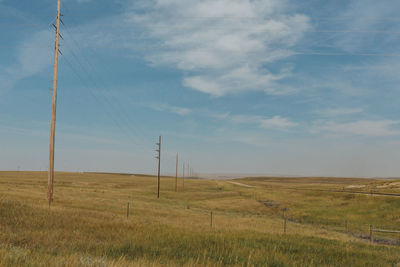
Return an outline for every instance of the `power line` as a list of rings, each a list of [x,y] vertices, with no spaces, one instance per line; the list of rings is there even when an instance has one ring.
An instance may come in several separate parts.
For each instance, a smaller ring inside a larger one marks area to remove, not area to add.
[[[114,119],[110,112],[108,114],[113,120],[116,123],[117,127],[125,133],[130,141],[138,147],[143,147],[142,145],[135,140],[131,138],[129,133],[125,131],[125,127],[121,126],[124,125],[129,127],[131,132],[133,130],[132,129],[129,124],[123,121],[124,116],[120,115],[119,115]],[[95,84],[95,87],[99,87],[97,85],[96,78],[89,74],[88,70],[80,60],[85,58],[83,57],[78,57],[78,55],[68,46],[70,45],[66,45],[66,47],[71,53],[71,54],[82,70],[85,74],[85,77],[89,79],[91,83]],[[106,104],[105,107],[106,107],[105,111],[107,111],[107,105],[112,110],[115,112],[119,113],[115,107],[112,103],[112,101],[109,101],[107,97],[105,97],[104,100]],[[88,86],[84,83],[85,87],[90,93],[98,103],[102,105],[100,100],[98,99],[96,95],[90,88],[90,86]],[[78,71],[74,71],[81,81],[82,83],[84,79],[80,76]],[[71,63],[68,61],[71,68],[74,70]],[[77,49],[79,49],[78,45],[77,47],[76,45]],[[88,63],[87,61],[87,65],[89,65]],[[77,45],[76,41],[75,42]]]
[[[127,126],[130,130],[132,133],[132,129],[130,126],[129,121],[127,124],[126,114],[122,115],[120,110],[119,110],[115,107],[119,107],[119,105],[114,105],[113,101],[110,101],[106,95],[103,95],[106,106],[111,107],[109,108],[120,115],[117,116],[121,124]],[[76,53],[70,48],[67,46],[69,48],[68,52],[69,50],[77,63],[80,65],[81,69],[85,72],[86,76],[95,86],[95,87],[99,88],[99,87],[96,81],[97,80],[95,76],[90,74],[88,70],[79,59],[83,59],[83,57],[78,57]],[[138,144],[137,141],[133,142]]]
[[[245,16],[229,16],[225,15],[223,16],[181,16],[175,17],[176,19],[193,20],[215,19],[228,20],[265,20],[265,17]],[[331,17],[327,16],[323,17],[316,17],[304,15],[310,20],[321,21],[344,21],[353,20],[356,18],[353,16],[343,17],[337,16],[339,17]],[[94,12],[88,13],[90,12],[84,13],[74,13],[67,11],[62,14],[69,17],[104,17],[104,14],[100,14],[99,12],[93,13]],[[362,20],[365,21],[400,21],[400,17],[387,17],[383,18],[369,17],[363,17]],[[44,16],[49,17],[54,15],[50,14],[45,14],[39,11],[37,12],[31,12],[27,13],[28,15],[32,14],[36,16]],[[124,15],[124,13],[120,13],[116,14],[114,13],[108,15],[108,17],[119,16]],[[64,9],[66,6],[64,2],[62,5]],[[128,14],[135,14],[135,12],[131,12]],[[172,19],[169,16],[168,19]]]
[[[62,57],[73,72],[78,78],[81,82],[84,87],[90,94],[93,98],[99,105],[104,107],[104,109],[102,109],[105,113],[113,122],[121,132],[125,134],[128,139],[133,143],[135,143],[135,139],[131,139],[131,136],[127,130],[123,127],[124,123],[117,119],[115,119],[121,117],[119,116],[114,117],[110,111],[108,110],[107,105],[104,105],[98,97],[90,87],[91,86],[88,86],[84,80],[84,79],[79,73],[73,66],[71,62],[65,57]]]
[[[104,89],[108,88],[107,87],[104,82],[102,76],[97,74],[96,68],[94,66],[87,58],[85,54],[83,53],[81,58],[85,61],[86,61],[86,65],[90,67],[93,73],[96,74],[97,78],[95,79],[95,83],[100,82],[103,84]],[[132,124],[132,123],[131,119],[127,114],[127,113],[120,102],[115,108],[117,111],[119,108],[119,112],[124,115],[122,117],[128,122],[127,124],[131,129],[132,132],[134,132],[138,133],[137,130],[140,130],[140,127],[136,127],[132,128],[130,124]],[[67,26],[66,29],[70,36],[75,46],[78,50],[81,50],[79,45],[78,43],[72,35],[71,31],[68,30]],[[91,45],[88,48],[94,55],[95,53],[93,49]],[[138,125],[139,124],[135,122],[133,123],[134,125]],[[118,100],[118,99],[114,99],[114,101],[119,101]],[[79,30],[80,30],[79,27],[75,27]],[[112,106],[112,104],[111,104],[113,101],[109,104]],[[65,8],[68,10],[67,6]],[[80,32],[83,34],[85,33]]]
[[[294,52],[294,55],[304,55],[327,56],[345,56],[364,57],[400,57],[400,54],[392,54],[372,53],[338,53],[318,52]]]
[[[12,27],[40,27],[38,26],[44,27],[47,25],[43,24],[23,24],[7,23],[1,23],[0,21],[0,27],[9,27],[7,28]]]
[[[297,32],[306,33],[345,33],[356,34],[354,33],[363,34],[394,34],[392,35],[400,34],[400,31],[380,30],[349,30],[341,29],[335,30],[325,29],[317,30],[306,30],[302,31],[300,30]],[[225,29],[229,28],[236,29],[250,29],[254,27],[248,26],[243,26],[241,25],[236,27],[231,25],[227,26],[216,26],[202,25],[201,28],[204,29]],[[38,24],[4,24],[0,23],[0,27],[43,27],[46,25]],[[123,28],[123,25],[112,25],[105,23],[90,23],[87,25],[94,26],[107,26],[107,28],[119,28],[119,29]],[[143,30],[147,29],[164,28],[171,28],[171,25],[148,25],[141,28],[137,28]],[[176,29],[199,28],[197,27],[181,25],[178,27],[173,28]],[[133,25],[136,26],[143,26],[141,25]],[[132,28],[127,26],[126,26],[128,28]]]

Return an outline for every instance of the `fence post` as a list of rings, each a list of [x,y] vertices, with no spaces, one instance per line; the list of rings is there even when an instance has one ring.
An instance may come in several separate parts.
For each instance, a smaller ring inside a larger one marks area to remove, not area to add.
[[[283,231],[284,229],[284,234],[286,234],[286,230],[287,222],[286,211],[289,209],[285,208],[282,208],[281,211],[283,212],[284,222],[284,227]]]
[[[213,225],[213,212],[211,209],[210,214],[210,226],[212,229]]]
[[[129,218],[130,204],[129,200],[127,203],[127,213],[126,214],[127,218]]]
[[[284,216],[284,234],[286,234],[287,222],[287,218],[285,214]]]
[[[373,226],[371,223],[370,228],[370,243],[373,243]]]

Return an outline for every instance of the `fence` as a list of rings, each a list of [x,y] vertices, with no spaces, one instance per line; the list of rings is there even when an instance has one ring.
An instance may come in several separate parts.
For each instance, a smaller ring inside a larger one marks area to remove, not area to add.
[[[379,229],[375,229],[372,224],[371,226],[370,224],[370,242],[373,243],[374,241],[374,233],[376,232],[381,233],[385,233],[400,234],[400,231],[396,230]]]

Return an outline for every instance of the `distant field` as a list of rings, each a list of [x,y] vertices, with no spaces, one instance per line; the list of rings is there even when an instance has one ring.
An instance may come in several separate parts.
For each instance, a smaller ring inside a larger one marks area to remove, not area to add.
[[[369,224],[379,228],[400,230],[400,197],[352,193],[357,192],[400,193],[400,180],[389,180],[322,178],[252,178],[233,180],[185,180],[185,189],[179,180],[179,192],[174,192],[174,178],[162,177],[161,199],[156,198],[156,178],[151,176],[95,173],[56,173],[54,202],[49,210],[46,199],[47,185],[47,174],[43,172],[0,172],[0,266],[241,266],[400,266],[400,247],[395,243],[400,237],[392,234],[376,235],[376,243],[371,245],[368,240]],[[287,234],[283,234],[282,208],[287,208],[288,223]],[[130,204],[130,217],[125,217],[128,200]],[[210,227],[210,214],[213,210],[213,228]]]

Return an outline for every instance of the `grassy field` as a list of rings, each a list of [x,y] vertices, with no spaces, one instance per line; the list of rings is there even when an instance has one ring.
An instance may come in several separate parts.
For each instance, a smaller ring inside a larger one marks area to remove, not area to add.
[[[151,176],[116,174],[86,173],[56,173],[54,202],[50,209],[46,201],[47,183],[47,174],[42,172],[0,172],[0,266],[233,266],[400,266],[400,247],[395,245],[372,244],[365,238],[368,234],[370,224],[380,228],[400,230],[400,198],[381,196],[350,194],[354,191],[372,191],[400,193],[395,180],[387,181],[366,179],[308,178],[285,179],[271,178],[252,178],[230,181],[185,179],[185,188],[179,182],[179,192],[174,192],[174,178],[162,177],[161,199],[156,198],[156,178]],[[286,208],[290,220],[287,226],[287,235],[283,234],[282,208]],[[378,234],[376,239],[396,240],[399,236]],[[128,200],[130,204],[130,217],[125,217]],[[210,227],[210,214],[213,210],[213,227]],[[349,225],[345,232],[345,220]]]

